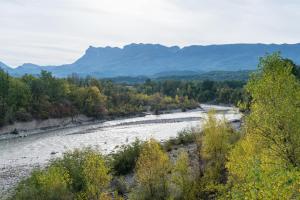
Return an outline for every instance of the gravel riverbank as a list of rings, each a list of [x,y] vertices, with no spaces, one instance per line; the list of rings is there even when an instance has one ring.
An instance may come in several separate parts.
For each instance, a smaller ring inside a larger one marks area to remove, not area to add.
[[[146,140],[150,138],[154,138],[160,141],[164,141],[172,137],[176,137],[178,132],[185,128],[199,126],[201,125],[207,115],[207,111],[212,108],[216,109],[218,118],[226,117],[230,121],[239,121],[241,116],[236,109],[229,107],[203,106],[203,110],[199,109],[186,112],[181,112],[158,115],[148,115],[141,117],[114,120],[75,127],[71,127],[53,131],[48,131],[47,133],[30,135],[24,138],[17,138],[0,141],[0,197],[4,198],[21,179],[28,176],[33,169],[37,167],[43,167],[52,159],[61,156],[65,151],[77,148],[81,148],[86,146],[90,146],[98,149],[105,154],[116,150],[116,146],[120,146],[131,142],[138,138],[142,140]]]

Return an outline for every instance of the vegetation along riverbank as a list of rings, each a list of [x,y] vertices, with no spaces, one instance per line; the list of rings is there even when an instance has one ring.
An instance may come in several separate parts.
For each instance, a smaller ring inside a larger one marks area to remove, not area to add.
[[[90,77],[83,78],[75,75],[65,78],[56,78],[49,72],[43,71],[38,75],[25,75],[21,77],[12,77],[4,71],[0,69],[0,134],[8,133],[12,133],[16,135],[21,132],[21,134],[29,130],[58,128],[77,125],[95,120],[107,120],[122,117],[135,116],[150,112],[158,114],[164,112],[179,109],[183,111],[193,109],[199,107],[199,103],[206,103],[227,104],[236,105],[243,97],[243,81],[217,81],[204,80],[199,81],[191,80],[147,80],[143,83],[135,84],[123,84],[115,83],[109,80],[101,80]]]

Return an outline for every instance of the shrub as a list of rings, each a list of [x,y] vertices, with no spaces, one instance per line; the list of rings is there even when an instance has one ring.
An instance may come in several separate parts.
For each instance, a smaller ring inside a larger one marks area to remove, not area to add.
[[[123,146],[122,146],[120,150],[117,153],[113,154],[112,155],[112,169],[115,175],[125,175],[129,173],[133,172],[137,160],[141,149],[142,143],[141,141],[137,139],[136,141],[129,145]]]
[[[17,200],[37,200],[41,199],[46,200],[69,200],[73,199],[73,194],[68,190],[68,186],[71,180],[68,173],[64,169],[59,167],[52,166],[44,170],[38,170],[33,172],[31,176],[27,179],[21,182],[17,187],[12,199]]]
[[[34,171],[30,177],[19,184],[12,199],[21,200],[50,200],[93,199],[109,199],[105,192],[112,177],[108,173],[108,169],[106,166],[105,161],[102,155],[96,151],[89,148],[81,150],[76,150],[65,153],[63,157],[52,161],[47,169]]]
[[[190,144],[195,142],[196,138],[197,130],[193,128],[189,129],[185,129],[179,132],[178,133],[176,138],[171,138],[165,142],[163,146],[166,151],[171,151],[173,147],[173,146],[178,145],[185,145]]]

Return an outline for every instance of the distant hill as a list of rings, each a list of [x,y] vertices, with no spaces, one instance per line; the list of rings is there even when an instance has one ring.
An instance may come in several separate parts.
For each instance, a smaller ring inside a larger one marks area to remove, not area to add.
[[[91,75],[99,77],[134,76],[150,76],[162,74],[166,76],[179,75],[192,75],[193,73],[215,71],[230,71],[251,70],[255,69],[260,58],[268,53],[281,52],[283,57],[291,59],[298,64],[300,64],[300,44],[241,44],[209,45],[205,46],[197,45],[189,46],[182,48],[176,46],[168,47],[157,44],[130,44],[122,48],[112,47],[94,47],[90,46],[86,51],[83,56],[71,64],[67,64],[59,66],[40,66],[28,63],[10,71],[11,75],[19,76],[27,73],[34,74],[38,74],[42,69],[50,71],[55,75],[59,77],[64,77],[74,73],[82,76]]]
[[[1,62],[0,63],[0,69],[5,70],[3,71],[11,72],[12,70],[12,68],[11,68],[5,64]]]

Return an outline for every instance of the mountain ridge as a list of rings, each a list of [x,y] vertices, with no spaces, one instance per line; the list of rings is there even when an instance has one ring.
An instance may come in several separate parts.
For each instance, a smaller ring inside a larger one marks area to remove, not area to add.
[[[152,75],[165,72],[186,71],[202,71],[206,72],[220,70],[228,71],[251,70],[255,69],[258,63],[259,58],[269,53],[277,52],[281,52],[282,56],[286,58],[292,59],[295,63],[300,64],[300,43],[292,44],[265,44],[261,43],[251,44],[244,43],[215,45],[192,45],[183,47],[175,46],[168,47],[160,44],[153,44],[133,43],[122,47],[99,47],[89,46],[81,57],[76,60],[72,63],[56,66],[41,66],[30,63],[26,63],[14,69],[10,68],[2,62],[4,70],[9,71],[12,75],[19,76],[26,74],[37,74],[42,70],[51,71],[56,77],[65,77],[73,73],[76,73],[81,76],[91,75],[99,77],[129,76]]]

